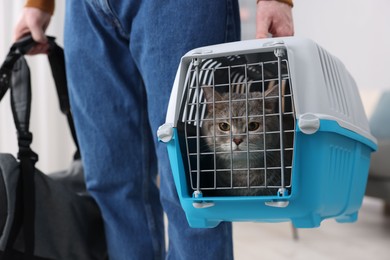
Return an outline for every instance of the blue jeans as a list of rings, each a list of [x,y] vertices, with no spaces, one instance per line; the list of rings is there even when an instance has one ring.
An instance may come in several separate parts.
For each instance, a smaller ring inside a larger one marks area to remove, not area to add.
[[[231,224],[224,223],[213,229],[193,229],[189,227],[178,199],[171,172],[165,145],[157,142],[156,133],[158,127],[164,123],[171,89],[181,56],[192,48],[240,39],[238,0],[142,0],[66,0],[65,53],[72,109],[84,164],[88,189],[100,207],[104,220],[110,260],[145,259],[232,259]],[[163,208],[167,215],[169,223],[168,229],[169,249],[165,252]],[[157,173],[161,176],[160,189],[156,184]]]

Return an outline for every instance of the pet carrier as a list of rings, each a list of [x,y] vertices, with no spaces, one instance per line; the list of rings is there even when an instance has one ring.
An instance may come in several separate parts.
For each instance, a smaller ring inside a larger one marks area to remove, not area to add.
[[[355,82],[340,61],[311,40],[294,37],[244,41],[204,47],[189,51],[181,60],[171,95],[165,124],[158,129],[159,140],[167,144],[169,157],[178,194],[189,223],[193,227],[215,227],[222,221],[247,221],[278,222],[291,221],[295,227],[318,227],[323,219],[334,218],[339,222],[355,222],[365,191],[371,152],[376,151],[376,140],[371,134]]]

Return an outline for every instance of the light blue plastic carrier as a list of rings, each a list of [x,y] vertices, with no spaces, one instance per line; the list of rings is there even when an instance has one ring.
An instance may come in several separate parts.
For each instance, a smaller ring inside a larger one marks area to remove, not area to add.
[[[172,91],[165,124],[158,129],[159,140],[166,143],[175,183],[181,204],[191,227],[202,228],[216,227],[221,221],[290,222],[297,228],[318,227],[323,219],[334,218],[339,223],[356,221],[365,191],[371,153],[377,149],[376,140],[371,134],[356,84],[342,63],[313,41],[296,37],[244,41],[204,47],[193,50],[182,57]],[[216,112],[208,112],[221,105],[226,106],[227,110],[233,110],[234,102],[253,102],[250,92],[260,91],[263,105],[275,98],[275,112],[267,114],[265,105],[262,109],[262,114],[252,115],[248,108],[242,117],[235,117],[234,112],[227,112],[229,118],[219,118]],[[250,139],[261,140],[258,150],[231,151],[224,154],[216,148],[221,137],[225,139],[229,136],[230,147]],[[219,169],[220,155],[231,160],[232,169]],[[236,166],[235,156],[240,156],[238,151],[248,158],[246,166]],[[248,174],[246,185],[236,184],[237,174]],[[244,120],[245,129],[238,133],[234,124],[234,120]],[[204,130],[207,120],[215,124],[211,135],[205,134]],[[277,147],[267,147],[267,138],[276,138]],[[275,129],[267,128],[272,117],[280,125]],[[231,177],[231,181],[222,185],[218,178],[226,173],[224,179]],[[242,100],[232,100],[233,93],[243,93]],[[265,162],[257,163],[251,162],[254,153]],[[230,100],[223,101],[216,92],[226,94]],[[281,164],[276,166],[268,163],[267,156]],[[263,122],[250,124],[256,117]],[[209,142],[213,148],[205,148],[205,142]],[[261,180],[257,185],[251,180]],[[258,134],[257,139],[252,136]]]

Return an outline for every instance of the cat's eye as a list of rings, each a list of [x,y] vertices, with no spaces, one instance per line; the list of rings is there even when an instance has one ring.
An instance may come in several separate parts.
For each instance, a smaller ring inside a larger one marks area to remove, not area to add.
[[[260,123],[258,122],[250,122],[248,125],[248,130],[251,131],[255,131],[259,129],[260,125]]]
[[[230,125],[228,123],[224,122],[220,123],[219,124],[219,129],[222,131],[229,131],[230,129]]]

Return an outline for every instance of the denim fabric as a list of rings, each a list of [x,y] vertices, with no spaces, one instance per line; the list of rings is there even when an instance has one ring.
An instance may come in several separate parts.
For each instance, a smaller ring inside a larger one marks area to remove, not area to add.
[[[240,39],[238,0],[160,0],[67,0],[65,28],[65,53],[71,102],[86,175],[87,187],[100,206],[104,219],[110,260],[135,259],[232,259],[231,224],[224,223],[213,229],[193,229],[189,227],[178,199],[171,172],[165,145],[157,142],[156,133],[158,127],[164,123],[171,89],[181,56],[192,48]],[[169,222],[168,230],[169,248],[165,253],[163,207]],[[160,189],[157,188],[155,180],[158,173],[161,177]]]

